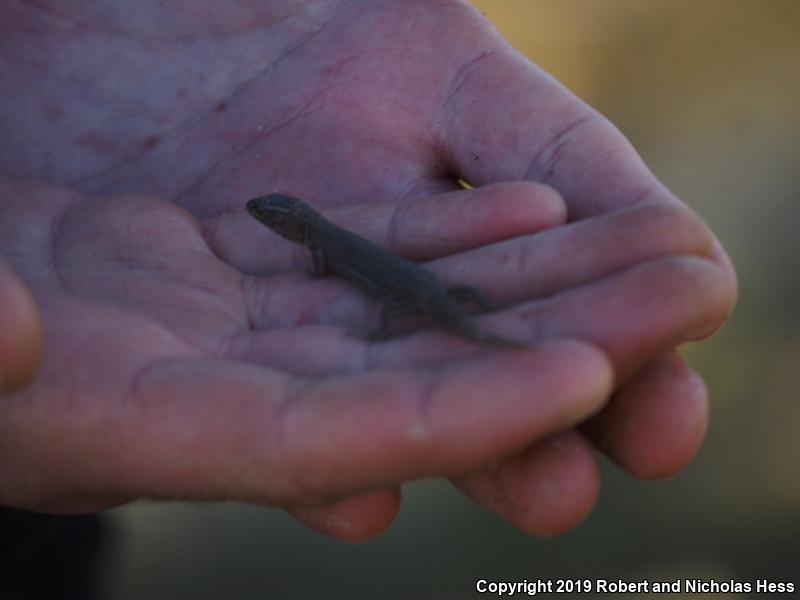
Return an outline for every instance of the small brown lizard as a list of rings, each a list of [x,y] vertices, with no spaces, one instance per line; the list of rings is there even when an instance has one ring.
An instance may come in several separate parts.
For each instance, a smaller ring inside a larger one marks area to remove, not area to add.
[[[421,314],[432,318],[449,331],[476,342],[510,348],[522,348],[524,344],[479,331],[463,306],[471,301],[486,311],[492,308],[477,289],[465,286],[447,287],[431,273],[418,265],[390,252],[327,220],[307,204],[293,197],[276,193],[252,199],[247,203],[247,211],[260,222],[288,240],[305,245],[312,253],[315,274],[335,273],[384,304],[378,335],[386,334],[390,316]]]

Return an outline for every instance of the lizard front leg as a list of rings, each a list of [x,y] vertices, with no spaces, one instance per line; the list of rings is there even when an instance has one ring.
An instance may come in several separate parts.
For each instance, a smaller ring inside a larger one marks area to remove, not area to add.
[[[309,271],[309,274],[316,277],[320,277],[329,272],[327,255],[318,245],[313,245],[309,247],[311,251],[313,263],[313,270]]]
[[[467,286],[454,286],[447,289],[448,295],[463,305],[468,304],[475,304],[482,312],[489,312],[497,310],[498,307],[492,302],[486,298],[484,294],[475,288]]]

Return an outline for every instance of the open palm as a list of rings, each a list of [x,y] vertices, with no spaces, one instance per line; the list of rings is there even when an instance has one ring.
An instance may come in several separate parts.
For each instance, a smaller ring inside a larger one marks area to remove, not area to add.
[[[29,485],[5,494],[18,504],[65,509],[104,506],[140,496],[234,498],[300,508],[348,499],[324,511],[294,510],[301,519],[335,535],[357,538],[386,526],[397,507],[396,484],[425,475],[452,475],[472,497],[533,532],[550,533],[569,527],[586,513],[596,494],[597,476],[588,442],[575,431],[533,443],[585,419],[604,404],[615,376],[618,398],[588,429],[613,457],[635,473],[654,476],[678,469],[694,453],[704,425],[704,396],[693,375],[665,351],[718,327],[732,302],[732,275],[707,229],[651,177],[623,138],[609,124],[507,48],[481,18],[459,2],[283,3],[221,3],[209,14],[189,14],[190,3],[120,15],[85,3],[77,13],[19,9],[10,23],[37,23],[3,37],[14,89],[2,91],[0,118],[11,142],[0,149],[3,173],[58,183],[62,189],[16,183],[5,188],[3,253],[34,289],[45,316],[48,343],[40,377],[5,407],[3,443],[25,453]],[[278,189],[328,208],[331,218],[404,255],[425,261],[446,280],[479,286],[508,308],[486,324],[537,346],[532,351],[499,353],[431,331],[373,344],[360,335],[374,326],[377,308],[339,281],[305,277],[306,255],[267,232],[242,212],[246,199]],[[10,108],[20,89],[41,100],[33,118],[16,122]],[[642,439],[656,430],[662,453],[642,451]],[[457,176],[482,187],[457,192]],[[348,531],[337,531],[331,513],[352,524]],[[136,192],[171,200],[184,210]]]

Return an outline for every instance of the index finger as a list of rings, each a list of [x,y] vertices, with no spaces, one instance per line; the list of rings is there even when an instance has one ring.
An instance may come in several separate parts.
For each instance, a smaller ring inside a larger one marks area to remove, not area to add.
[[[562,430],[596,412],[608,396],[612,380],[611,365],[603,353],[585,343],[563,340],[504,356],[488,355],[433,369],[383,369],[316,380],[296,380],[269,369],[214,359],[170,360],[153,364],[137,378],[132,406],[137,408],[122,421],[98,424],[101,432],[56,454],[59,464],[83,464],[87,455],[97,457],[84,488],[97,485],[126,497],[151,496],[193,499],[235,499],[269,504],[314,505],[335,498],[431,475],[456,474],[472,470],[552,432]],[[98,453],[92,439],[108,440],[114,438],[113,451]],[[31,446],[33,455],[41,454],[35,439],[20,441],[20,447]],[[61,469],[75,486],[77,476],[68,469]]]
[[[319,210],[325,217],[385,248],[413,260],[424,260],[447,255],[507,238],[534,233],[563,223],[566,218],[566,209],[560,196],[551,187],[520,181],[486,186],[481,188],[455,191],[402,201],[372,202]],[[311,262],[308,252],[284,241],[257,222],[245,212],[243,200],[241,212],[223,215],[203,222],[204,236],[212,250],[218,257],[247,273],[259,273],[281,271],[297,268],[300,261]],[[302,198],[318,208],[322,203],[319,198]]]

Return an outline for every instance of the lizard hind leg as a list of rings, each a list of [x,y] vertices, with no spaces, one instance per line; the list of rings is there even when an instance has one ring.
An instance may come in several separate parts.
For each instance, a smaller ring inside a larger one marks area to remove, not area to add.
[[[392,319],[410,316],[420,313],[417,309],[401,304],[392,304],[384,307],[381,312],[380,317],[380,323],[378,329],[372,332],[369,337],[374,340],[382,340],[390,337],[390,326]]]
[[[489,300],[482,292],[475,288],[467,286],[454,286],[447,289],[448,295],[463,305],[472,304],[476,306],[483,312],[489,312],[498,310],[497,305]]]

